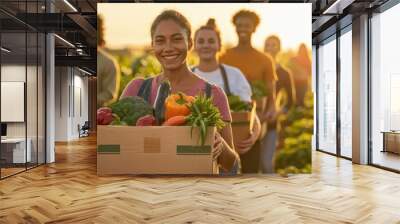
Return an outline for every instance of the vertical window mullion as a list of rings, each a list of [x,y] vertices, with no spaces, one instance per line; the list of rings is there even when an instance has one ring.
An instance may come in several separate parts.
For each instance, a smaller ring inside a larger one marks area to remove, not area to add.
[[[340,38],[341,34],[340,30],[337,30],[336,35],[336,153],[339,158],[341,155],[341,116],[340,112],[341,112],[340,108],[341,98],[341,91],[340,87],[341,81],[341,74],[340,53]]]
[[[1,64],[2,60],[2,55],[1,57],[2,53],[0,49],[0,102],[1,100],[1,85],[2,75],[1,71],[2,63]],[[2,31],[1,33],[2,27],[2,23],[0,23],[0,48],[2,45]],[[2,175],[1,172],[2,168],[1,161],[0,164],[0,180],[2,179]],[[0,124],[2,124],[1,119],[1,112],[2,108],[1,107],[1,103],[0,105]],[[1,155],[2,147],[0,143],[0,145],[0,157],[1,159]]]
[[[319,44],[316,44],[316,60],[315,65],[316,63],[315,74],[316,92],[315,101],[316,113],[315,117],[316,121],[315,120],[316,128],[316,150],[320,149],[319,148],[319,93],[320,95],[319,90]]]
[[[36,35],[36,166],[40,165],[39,164],[39,83],[38,85],[39,79],[39,35],[39,30],[37,30]],[[39,1],[37,0],[36,3],[36,13],[39,13]]]
[[[28,77],[27,79],[28,67],[28,27],[26,23],[25,24],[25,79],[24,98],[24,110],[25,130],[25,170],[27,170],[27,151],[28,147],[27,134],[28,129],[27,128],[28,121],[27,116],[27,92],[28,84],[27,86]],[[27,0],[25,2],[25,21],[27,21]]]
[[[372,50],[372,32],[371,27],[372,13],[370,10],[368,13],[367,28],[368,26],[367,37],[367,44],[368,48],[367,59],[368,66],[367,73],[367,94],[367,104],[368,102],[367,109],[368,107],[367,114],[368,112],[367,117],[368,121],[367,128],[368,135],[367,139],[368,143],[367,147],[368,149],[367,163],[369,164],[373,164],[373,157],[372,136],[372,82],[371,84],[372,76],[372,66],[371,62]]]

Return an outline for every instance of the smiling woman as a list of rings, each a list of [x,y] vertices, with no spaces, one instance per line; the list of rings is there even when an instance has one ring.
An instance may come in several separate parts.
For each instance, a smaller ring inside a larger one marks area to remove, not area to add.
[[[185,31],[186,29],[178,31],[173,28],[176,26],[176,22],[171,20],[165,20],[160,22],[157,27],[155,31],[156,34],[153,39],[152,44],[154,51],[155,55],[159,61],[165,69],[173,70],[179,68],[182,64],[186,62],[187,50],[191,48],[192,42],[189,35]]]
[[[222,89],[205,81],[192,72],[188,68],[186,60],[187,60],[188,51],[192,48],[191,27],[187,19],[181,14],[174,10],[166,10],[156,17],[151,27],[151,32],[152,48],[155,55],[162,67],[162,73],[154,77],[146,80],[140,79],[134,79],[127,85],[120,98],[131,96],[143,96],[150,104],[155,105],[156,111],[158,107],[157,102],[163,102],[166,100],[161,100],[171,93],[183,93],[190,96],[206,95],[212,97],[213,103],[220,111],[222,118],[225,122],[225,126],[215,137],[215,143],[213,149],[213,157],[216,158],[221,168],[226,171],[238,172],[239,157],[233,149],[232,136],[232,130],[230,124],[231,120],[231,116],[226,95]],[[170,89],[165,90],[164,80],[170,82]],[[150,89],[145,94],[144,89]]]

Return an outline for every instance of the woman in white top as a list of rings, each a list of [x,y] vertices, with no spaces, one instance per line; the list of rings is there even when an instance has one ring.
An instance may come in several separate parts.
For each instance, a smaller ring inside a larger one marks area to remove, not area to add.
[[[217,54],[221,47],[221,40],[219,31],[216,27],[214,19],[209,19],[206,25],[202,26],[195,32],[194,43],[194,48],[200,59],[199,65],[193,68],[193,72],[197,74],[209,82],[218,86],[225,90],[226,94],[239,96],[241,100],[250,103],[252,94],[250,85],[245,77],[239,69],[225,64],[220,64],[217,59]],[[253,128],[252,135],[247,139],[235,145],[235,149],[239,154],[243,154],[250,150],[258,138],[260,133],[261,125],[258,117],[256,115],[255,120],[255,124]]]

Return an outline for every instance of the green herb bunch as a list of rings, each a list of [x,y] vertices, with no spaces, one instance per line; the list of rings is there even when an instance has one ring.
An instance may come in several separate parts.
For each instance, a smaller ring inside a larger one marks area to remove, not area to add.
[[[230,110],[234,112],[242,112],[251,111],[252,107],[252,105],[247,102],[242,101],[239,96],[233,95],[229,95],[228,97],[229,107],[230,105]]]
[[[250,83],[252,91],[252,98],[256,100],[257,100],[268,95],[268,90],[265,85],[265,82],[258,80]]]
[[[200,130],[200,137],[201,145],[204,145],[207,134],[207,127],[214,126],[218,129],[222,129],[225,125],[223,121],[220,113],[217,107],[215,107],[213,103],[212,98],[208,98],[204,95],[200,95],[190,104],[189,108],[191,112],[187,119],[188,122],[191,126],[191,137],[194,128],[198,127]]]

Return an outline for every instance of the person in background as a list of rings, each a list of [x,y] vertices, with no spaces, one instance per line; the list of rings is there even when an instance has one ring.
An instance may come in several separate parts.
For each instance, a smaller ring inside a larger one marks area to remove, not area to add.
[[[277,115],[283,114],[287,113],[289,109],[295,105],[296,97],[296,93],[295,86],[292,74],[280,64],[277,61],[277,56],[281,50],[281,42],[278,36],[272,35],[266,38],[264,46],[264,52],[270,54],[276,66],[276,73],[278,77],[278,80],[276,84],[277,106]],[[277,119],[268,121],[268,129],[265,137],[262,141],[261,160],[263,173],[273,173],[273,162],[274,154],[276,149],[278,137],[278,124]]]
[[[300,44],[297,55],[295,57],[291,58],[288,64],[289,69],[292,71],[293,76],[296,88],[296,105],[300,106],[304,106],[304,98],[306,94],[311,88],[311,61],[309,53],[305,44]]]
[[[242,101],[249,103],[251,103],[251,94],[252,96],[251,88],[246,78],[239,69],[225,64],[220,64],[217,59],[217,54],[221,48],[221,36],[214,19],[209,19],[206,25],[202,26],[195,32],[194,39],[194,48],[199,57],[200,61],[198,66],[194,67],[193,72],[197,74],[212,84],[214,84],[224,89],[226,94],[239,96]],[[242,142],[235,145],[235,149],[239,154],[243,154],[247,152],[257,140],[261,130],[261,125],[258,117],[256,115],[252,134],[250,137]]]
[[[162,68],[162,72],[156,76],[145,80],[141,78],[134,79],[126,86],[120,98],[131,96],[140,96],[146,99],[152,106],[157,102],[163,102],[163,95],[165,98],[167,94],[158,94],[162,85],[163,81],[169,81],[171,87],[168,93],[177,93],[181,92],[190,96],[196,96],[203,94],[212,98],[214,106],[219,109],[222,119],[225,123],[224,127],[220,132],[216,132],[214,145],[212,155],[224,172],[235,173],[238,169],[241,160],[233,148],[231,121],[232,120],[228,102],[226,95],[220,87],[210,84],[191,71],[188,67],[187,62],[187,58],[189,51],[193,46],[193,42],[191,36],[191,26],[186,17],[174,10],[167,10],[159,14],[153,22],[151,28],[151,45],[154,53]]]
[[[117,99],[119,90],[120,82],[120,73],[118,64],[116,60],[109,54],[104,50],[105,42],[104,37],[104,33],[103,20],[101,16],[97,16],[97,22],[99,29],[97,33],[97,106],[98,108],[109,105]]]
[[[263,53],[257,50],[251,44],[252,36],[260,22],[260,18],[256,13],[246,10],[241,10],[233,16],[232,21],[235,26],[239,41],[237,46],[227,50],[220,58],[219,62],[239,68],[244,74],[249,82],[260,82],[265,83],[265,86],[269,93],[266,108],[261,114],[260,119],[261,123],[265,123],[266,121],[275,119],[275,84],[277,80],[274,63],[270,56]],[[260,169],[260,141],[257,141],[253,148],[246,153],[241,155],[243,173],[258,173]]]

